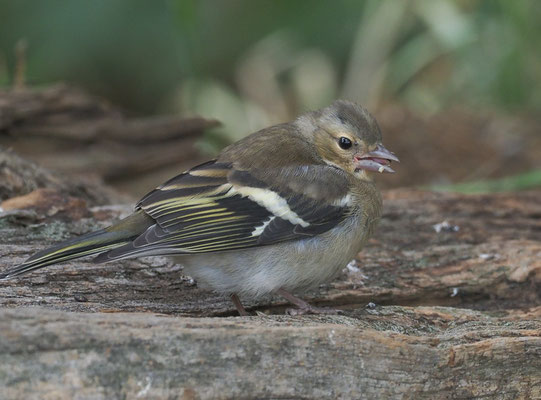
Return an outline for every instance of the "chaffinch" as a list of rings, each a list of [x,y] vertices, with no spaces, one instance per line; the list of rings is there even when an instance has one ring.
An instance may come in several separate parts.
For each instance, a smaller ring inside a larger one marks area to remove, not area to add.
[[[275,292],[298,306],[296,313],[333,311],[314,307],[289,292],[309,289],[330,280],[354,258],[368,238],[381,214],[382,203],[380,195],[367,171],[393,172],[390,163],[399,159],[382,145],[380,130],[374,118],[363,108],[351,102],[340,100],[323,109],[303,114],[294,121],[269,127],[254,133],[224,149],[216,159],[197,166],[171,179],[146,195],[138,202],[132,215],[105,229],[75,238],[35,254],[23,263],[0,275],[0,279],[9,278],[56,263],[98,253],[95,262],[107,262],[127,258],[152,255],[175,256],[189,274],[202,285],[231,296],[240,315],[247,315],[238,296],[257,298]]]

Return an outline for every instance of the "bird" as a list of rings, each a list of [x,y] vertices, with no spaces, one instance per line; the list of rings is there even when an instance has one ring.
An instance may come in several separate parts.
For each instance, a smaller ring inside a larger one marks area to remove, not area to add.
[[[60,262],[93,255],[98,263],[143,256],[162,255],[173,257],[199,285],[230,297],[239,315],[249,315],[239,298],[260,299],[270,295],[280,295],[298,308],[289,309],[290,314],[326,313],[339,311],[310,304],[297,295],[331,280],[357,255],[367,241],[381,216],[382,198],[372,178],[372,172],[394,173],[390,162],[399,162],[397,156],[383,146],[381,131],[375,119],[366,109],[351,101],[337,99],[327,107],[302,114],[292,121],[268,127],[251,134],[225,148],[215,159],[196,166],[172,178],[148,193],[136,205],[133,214],[106,228],[77,237],[36,253],[22,263],[0,274],[0,279],[7,279]]]

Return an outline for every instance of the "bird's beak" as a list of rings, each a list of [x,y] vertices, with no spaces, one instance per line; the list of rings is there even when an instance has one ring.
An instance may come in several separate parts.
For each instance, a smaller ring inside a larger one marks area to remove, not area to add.
[[[399,159],[390,151],[385,148],[382,144],[378,144],[375,150],[367,153],[357,154],[354,157],[355,168],[358,170],[375,171],[382,173],[383,172],[393,173],[395,172],[390,166],[391,162],[394,161],[399,162]]]

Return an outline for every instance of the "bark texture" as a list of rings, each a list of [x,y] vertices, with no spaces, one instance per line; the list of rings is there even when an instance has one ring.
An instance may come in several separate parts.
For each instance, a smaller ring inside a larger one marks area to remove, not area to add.
[[[497,317],[469,310],[437,307],[395,307],[390,306],[367,310],[358,309],[345,316],[306,317],[262,316],[235,318],[184,318],[148,313],[68,313],[40,308],[4,309],[1,314],[0,375],[4,396],[19,399],[136,399],[263,399],[367,398],[436,399],[460,398],[533,399],[541,397],[541,324],[538,319],[541,309],[519,316],[500,313]]]
[[[0,282],[0,385],[3,399],[149,399],[356,398],[445,399],[450,398],[541,399],[541,192],[471,196],[399,190],[385,193],[385,212],[376,234],[356,262],[349,265],[340,278],[305,297],[315,304],[343,308],[343,316],[282,316],[287,305],[280,298],[247,305],[252,317],[237,317],[230,300],[202,290],[174,264],[161,257],[96,265],[87,259],[54,266],[11,281]],[[60,185],[54,192],[37,187],[37,193],[5,192],[0,219],[0,247],[1,269],[21,262],[32,253],[56,241],[100,227],[132,210],[130,206],[88,206]],[[54,197],[73,197],[54,212],[40,205]]]

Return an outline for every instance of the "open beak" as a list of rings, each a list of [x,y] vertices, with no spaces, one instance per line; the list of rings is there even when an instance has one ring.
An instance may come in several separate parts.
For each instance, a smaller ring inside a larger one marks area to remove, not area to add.
[[[354,156],[354,160],[356,169],[361,170],[393,173],[395,172],[390,166],[391,162],[394,161],[399,162],[399,159],[390,151],[385,148],[382,144],[378,144],[375,150],[368,153],[358,154]]]

